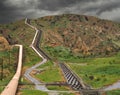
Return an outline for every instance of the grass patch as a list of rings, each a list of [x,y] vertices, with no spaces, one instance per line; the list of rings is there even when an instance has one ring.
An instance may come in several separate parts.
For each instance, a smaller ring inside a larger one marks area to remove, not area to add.
[[[4,89],[5,87],[9,82],[12,77],[12,75],[8,77],[9,78],[4,79],[1,81],[0,82],[0,94]]]
[[[45,70],[39,74],[36,74],[35,77],[36,77],[42,81],[45,82],[52,82],[61,81],[62,79],[62,78],[59,71],[59,67],[58,66],[53,64],[53,62],[49,61],[47,62],[44,64],[43,64],[39,67],[38,68],[38,69],[42,69],[41,68]]]
[[[22,88],[18,89],[17,94],[15,95],[48,95],[47,92],[43,92],[39,90],[36,90],[34,86],[35,85],[22,85],[24,86],[20,85],[18,86]]]
[[[54,64],[52,63],[54,62],[48,61],[46,63],[39,66],[38,68],[48,68],[46,67],[50,68],[51,67],[52,68]]]
[[[20,95],[49,95],[45,92],[44,92],[37,90],[24,90],[20,93],[23,93]]]
[[[76,56],[71,53],[70,49],[62,46],[53,47],[47,46],[46,45],[43,49],[46,53],[50,55],[54,60],[58,60],[68,62],[78,62],[76,63],[83,62],[87,62],[91,60],[91,58],[86,58],[82,56],[84,55],[76,55]]]
[[[106,92],[106,95],[120,95],[120,90],[114,90]]]
[[[29,67],[30,67],[36,64],[42,60],[32,49],[28,47],[24,47],[24,58],[23,56],[24,59],[23,60],[24,64],[22,65]]]
[[[49,95],[45,92],[44,92],[37,90],[23,90],[20,95]],[[67,93],[63,92],[65,93],[60,93],[57,95],[76,95],[72,93]]]
[[[0,88],[0,93],[3,91],[4,87],[2,85]]]
[[[51,55],[53,57],[55,57],[59,59],[62,58],[68,58],[70,54],[70,53],[69,49],[61,46],[53,47],[45,46],[44,49],[45,47],[45,51],[47,51],[47,53]]]
[[[39,79],[44,82],[50,82],[61,81],[62,78],[61,77],[59,72],[58,67],[55,66],[51,67],[47,69],[41,73],[34,76],[37,77]]]
[[[117,68],[120,68],[120,64],[119,53],[117,55],[113,57],[101,58],[96,58],[88,62],[87,61],[87,65],[74,65],[74,62],[73,64],[69,64],[72,69],[83,79],[83,81],[95,88],[99,88],[113,83],[119,80],[120,78],[120,69]]]
[[[46,87],[50,90],[55,90],[64,91],[68,91],[68,88],[64,86],[48,86]]]

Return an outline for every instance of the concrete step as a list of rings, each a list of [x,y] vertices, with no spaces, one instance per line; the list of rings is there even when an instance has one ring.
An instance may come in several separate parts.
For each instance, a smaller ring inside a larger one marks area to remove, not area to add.
[[[75,78],[72,74],[71,77],[67,78],[69,79],[67,80],[73,82],[70,80]]]
[[[71,74],[69,74],[71,75],[67,77],[68,81],[74,76]]]
[[[72,76],[69,72],[66,76],[67,80],[70,76]]]
[[[76,81],[77,81],[75,77],[74,80],[73,80],[71,85],[74,86],[72,85],[76,85]]]
[[[72,82],[74,79],[73,75],[68,81],[68,84],[72,84]]]

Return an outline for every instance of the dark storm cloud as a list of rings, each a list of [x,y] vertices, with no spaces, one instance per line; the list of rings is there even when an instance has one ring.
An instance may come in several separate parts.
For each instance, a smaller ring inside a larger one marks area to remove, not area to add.
[[[116,1],[116,0],[115,1],[103,0],[108,2],[104,2],[101,0],[102,1],[101,4],[96,4],[98,3],[97,0],[94,0],[97,2],[93,2],[90,7],[88,2],[88,4],[87,4],[85,8],[83,8],[84,13],[85,12],[89,12],[96,11],[97,10],[96,14],[99,15],[105,12],[114,10],[118,8],[120,8],[120,1]],[[88,5],[88,6],[87,7],[87,5]]]
[[[103,13],[103,12],[115,10],[115,9],[120,8],[120,1],[116,1],[118,2],[112,2],[107,4],[103,6],[101,6],[100,10],[96,13],[99,15]]]
[[[62,8],[67,7],[71,7],[69,6],[76,5],[78,3],[83,3],[88,2],[86,3],[95,1],[97,0],[52,0],[52,3],[51,0],[41,0],[40,5],[39,3],[38,8],[51,11],[55,11]]]
[[[69,0],[69,3],[68,0],[52,0],[52,2],[49,0],[41,0],[41,2],[38,7],[41,9],[52,11],[55,11],[61,8],[70,6],[71,5],[76,3],[77,2],[79,1],[77,0]]]
[[[14,21],[14,20],[23,18],[27,17],[31,18],[35,18],[48,15],[52,15],[59,14],[68,13],[83,14],[97,16],[103,18],[105,18],[113,20],[120,17],[119,16],[120,10],[119,11],[120,5],[120,1],[118,0],[0,0],[0,23],[4,23]],[[110,14],[111,16],[111,17],[109,16]],[[114,15],[113,13],[114,10]],[[115,11],[116,10],[118,11]]]
[[[4,4],[5,0],[4,1],[0,1],[0,23],[9,22],[13,21],[17,18],[23,16],[20,14],[19,13],[20,10],[18,8],[16,11],[16,8],[11,6],[7,6]]]

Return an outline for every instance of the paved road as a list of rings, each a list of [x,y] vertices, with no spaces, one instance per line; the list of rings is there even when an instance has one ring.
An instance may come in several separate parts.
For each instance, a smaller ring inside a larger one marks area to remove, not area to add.
[[[48,90],[45,86],[46,85],[44,85],[39,81],[34,78],[30,75],[31,71],[35,69],[46,62],[48,60],[44,59],[43,61],[39,63],[28,69],[26,71],[24,75],[25,77],[33,83],[34,83],[37,90],[45,91],[49,91]],[[39,84],[40,84],[40,85],[39,86]]]
[[[35,69],[41,65],[45,63],[46,63],[47,59],[46,59],[42,56],[38,50],[38,49],[35,48],[34,45],[36,39],[38,34],[38,32],[40,32],[37,28],[33,26],[28,23],[27,22],[27,18],[25,21],[25,25],[26,24],[32,28],[35,29],[36,32],[32,42],[30,46],[43,60],[43,61],[37,64],[26,70],[25,74],[24,75],[25,77],[33,83],[34,83],[37,90],[45,91],[49,91],[48,90],[45,85],[44,86],[41,82],[34,78],[30,75],[31,71]],[[40,84],[40,85],[39,86],[39,84]]]
[[[9,83],[5,88],[1,94],[2,95],[15,95],[17,90],[19,79],[21,74],[22,62],[23,46],[21,45],[14,45],[19,47],[19,52],[18,65],[17,69],[15,74]]]
[[[119,81],[111,85],[104,88],[103,90],[105,91],[117,89],[120,89],[120,79]]]

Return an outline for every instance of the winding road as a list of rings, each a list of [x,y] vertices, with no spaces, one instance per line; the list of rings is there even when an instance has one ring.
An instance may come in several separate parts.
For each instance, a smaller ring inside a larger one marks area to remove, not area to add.
[[[113,84],[103,88],[104,91],[108,91],[118,89],[120,89],[120,79],[119,81]]]

